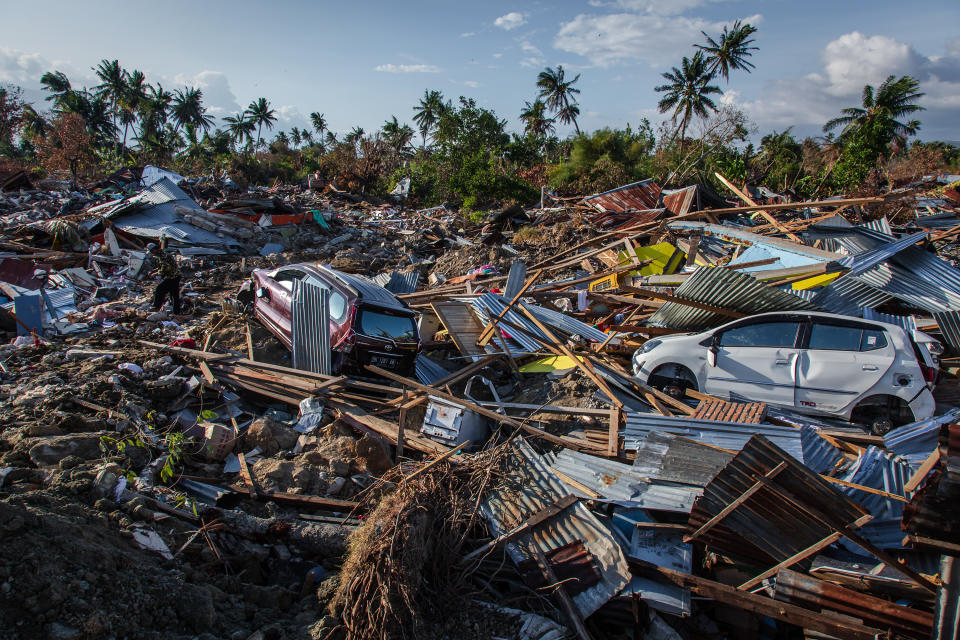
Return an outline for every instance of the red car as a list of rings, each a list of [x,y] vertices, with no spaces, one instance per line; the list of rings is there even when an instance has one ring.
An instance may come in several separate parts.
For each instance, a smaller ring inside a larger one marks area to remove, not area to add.
[[[415,374],[415,360],[421,348],[416,320],[418,315],[391,292],[363,277],[337,271],[329,267],[311,263],[301,263],[269,270],[257,269],[253,271],[251,279],[242,286],[238,299],[245,304],[252,303],[256,317],[289,348],[291,348],[291,312],[293,280],[301,280],[330,291],[330,342],[333,352],[333,374],[347,373],[370,376],[363,366],[372,365],[409,377]]]

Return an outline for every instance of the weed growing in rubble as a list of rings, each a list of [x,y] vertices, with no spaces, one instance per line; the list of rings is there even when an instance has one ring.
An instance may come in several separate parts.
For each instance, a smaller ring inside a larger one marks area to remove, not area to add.
[[[119,438],[107,435],[100,436],[99,446],[105,457],[109,457],[115,455],[125,455],[130,447],[140,448],[149,452],[149,448],[146,442],[139,434],[131,434]],[[128,469],[122,469],[124,475],[128,481],[133,481],[137,475]]]
[[[170,432],[164,437],[164,442],[167,448],[168,454],[165,462],[160,471],[160,477],[162,482],[167,483],[173,478],[176,468],[183,456],[183,447],[186,437],[182,432]]]

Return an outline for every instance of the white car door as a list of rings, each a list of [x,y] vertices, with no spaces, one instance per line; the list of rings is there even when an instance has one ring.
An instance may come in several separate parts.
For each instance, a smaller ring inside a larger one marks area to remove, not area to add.
[[[794,407],[795,373],[799,351],[796,347],[801,321],[784,319],[735,326],[720,333],[716,345],[716,364],[707,368],[707,392],[725,398],[734,393],[754,401],[771,403],[790,407]]]
[[[895,349],[884,331],[878,328],[871,328],[853,323],[841,323],[818,320],[812,324],[808,344],[801,352],[797,374],[797,407],[826,412],[837,412],[842,410],[859,396],[878,383],[893,364],[896,356]]]

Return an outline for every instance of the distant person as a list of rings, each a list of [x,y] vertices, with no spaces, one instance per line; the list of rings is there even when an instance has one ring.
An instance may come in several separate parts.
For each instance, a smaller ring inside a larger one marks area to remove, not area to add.
[[[161,281],[157,286],[153,298],[153,305],[154,311],[159,311],[165,302],[168,294],[171,298],[174,315],[180,315],[180,297],[179,292],[180,288],[181,272],[174,256],[161,249],[156,243],[149,243],[147,247],[152,257],[159,262],[158,271]]]

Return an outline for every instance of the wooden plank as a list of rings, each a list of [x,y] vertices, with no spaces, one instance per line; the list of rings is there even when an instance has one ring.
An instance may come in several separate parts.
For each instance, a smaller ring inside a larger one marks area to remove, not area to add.
[[[862,491],[906,503],[910,501],[903,496],[870,487],[864,486],[822,474],[819,476],[825,480],[832,483]]]
[[[688,543],[707,532],[722,521],[726,517],[758,491],[767,486],[762,480],[774,478],[787,467],[786,462],[781,462],[772,469],[739,496],[720,511],[693,533],[684,537],[684,542]]]
[[[762,216],[779,231],[795,242],[800,243],[800,239],[788,230],[775,218],[766,211],[753,209],[751,212],[756,211]],[[720,182],[726,186],[738,196],[742,200],[747,204],[755,207],[758,206],[752,199],[731,183],[723,176],[719,172],[715,172],[715,175]]]
[[[579,640],[592,640],[585,627],[579,611],[566,589],[563,583],[559,581],[549,562],[535,540],[529,548],[549,587],[554,587],[554,592],[558,597],[567,616]]]
[[[642,574],[686,589],[699,596],[710,598],[722,603],[763,616],[768,616],[786,623],[846,640],[874,640],[884,634],[883,630],[871,628],[858,623],[812,611],[802,607],[745,591],[740,591],[731,586],[690,574],[628,558],[631,568]]]
[[[481,347],[485,346],[494,335],[495,327],[495,321],[499,321],[512,309],[514,305],[534,283],[542,273],[542,269],[539,269],[531,275],[502,311],[496,315],[496,319],[492,318],[493,322],[488,322],[482,331],[476,342],[477,346]]]
[[[781,203],[765,205],[744,206],[704,210],[715,215],[761,211],[767,212],[797,209],[828,207],[844,207],[885,202],[884,197],[865,197],[863,198],[855,198],[830,200],[807,201],[791,203]]]
[[[915,491],[930,472],[937,464],[942,456],[938,446],[924,461],[917,470],[911,476],[904,486],[904,492],[909,493]]]
[[[457,397],[447,392],[423,385],[418,382],[379,368],[372,365],[366,365],[365,369],[384,377],[420,390],[428,392],[456,405],[466,408],[497,422],[506,424],[525,431],[530,434],[550,442],[582,451],[593,452],[595,448],[584,442],[568,437],[557,436],[531,426],[499,413],[490,410],[473,402]]]
[[[339,511],[352,511],[356,510],[361,506],[358,502],[342,500],[320,496],[287,493],[285,492],[263,492],[260,497],[266,499],[293,506],[308,506],[324,508]]]
[[[242,452],[237,453],[240,465],[240,473],[243,480],[249,491],[249,496],[254,499],[260,492],[260,490],[253,478],[252,474],[251,474],[244,456]]]
[[[251,361],[255,361],[254,352],[252,338],[249,321],[245,325],[246,337],[246,341],[248,357]]]
[[[908,534],[903,539],[902,544],[906,547],[918,547],[924,549],[933,551],[945,555],[960,557],[960,544],[944,541],[933,538]]]
[[[483,327],[468,304],[461,302],[448,301],[431,303],[431,308],[441,321],[460,352],[465,355],[478,355],[485,354],[483,350],[477,346],[478,337],[483,333]]]
[[[199,367],[204,376],[204,377],[209,384],[214,385],[216,380],[209,366],[204,360],[199,363]]]
[[[834,532],[817,542],[813,544],[742,584],[737,589],[742,591],[749,590],[760,584],[766,579],[773,576],[781,569],[787,568],[801,561],[828,546],[836,542],[843,536],[838,532]]]

